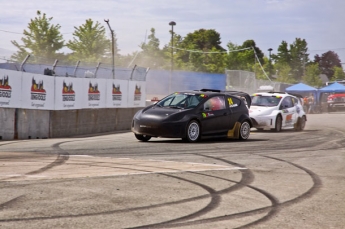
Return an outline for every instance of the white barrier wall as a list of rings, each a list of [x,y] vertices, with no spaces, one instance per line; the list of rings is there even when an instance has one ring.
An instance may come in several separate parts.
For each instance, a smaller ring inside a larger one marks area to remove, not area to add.
[[[108,79],[106,82],[107,92],[106,107],[109,108],[128,107],[128,89],[129,81],[125,80],[116,80]]]
[[[42,109],[40,110],[67,110],[78,109],[101,108],[116,108],[139,107],[144,107],[146,98],[146,82],[142,81],[133,81],[110,79],[71,78],[69,77],[56,77],[30,73],[0,69],[0,107],[9,108]]]
[[[33,109],[50,110],[54,110],[54,96],[55,91],[54,86],[54,77],[36,74],[28,73],[23,72],[22,75],[22,79],[21,102],[21,107],[19,108]]]
[[[0,107],[9,108],[21,107],[21,100],[22,92],[21,94],[22,86],[22,72],[0,69]]]

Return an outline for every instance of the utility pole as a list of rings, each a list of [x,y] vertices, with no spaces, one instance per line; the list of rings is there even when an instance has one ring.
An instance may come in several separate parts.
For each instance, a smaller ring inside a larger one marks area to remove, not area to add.
[[[115,79],[115,65],[114,50],[114,32],[111,28],[110,24],[109,23],[109,19],[107,20],[104,19],[105,22],[107,23],[109,28],[111,32],[112,42],[112,71],[113,79]]]

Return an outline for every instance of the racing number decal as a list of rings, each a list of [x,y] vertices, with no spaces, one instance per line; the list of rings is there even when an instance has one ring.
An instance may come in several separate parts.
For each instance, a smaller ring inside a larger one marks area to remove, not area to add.
[[[232,98],[228,98],[228,100],[229,106],[233,105],[233,103]]]
[[[234,103],[232,99],[233,98],[228,98],[229,107],[232,108],[239,106],[237,105],[239,104]]]

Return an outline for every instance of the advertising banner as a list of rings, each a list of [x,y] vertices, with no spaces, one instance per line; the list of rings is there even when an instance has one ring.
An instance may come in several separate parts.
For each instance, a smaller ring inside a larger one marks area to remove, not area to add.
[[[55,94],[54,83],[54,76],[49,76],[38,74],[29,73],[23,72],[22,75],[22,108],[33,109],[54,110],[54,98]]]
[[[64,77],[55,77],[55,110],[81,109],[83,108],[83,79],[78,78]]]
[[[122,80],[110,79],[106,81],[106,89],[107,87],[106,93],[107,91],[106,98],[106,107],[109,108],[127,107],[128,99],[127,101],[128,93],[128,81],[126,80]]]
[[[145,107],[146,103],[146,82],[144,81],[129,81],[128,94],[128,106],[126,107]]]
[[[83,96],[83,107],[81,108],[105,108],[106,106],[106,79],[92,79],[84,78],[83,81],[82,86]]]
[[[2,69],[0,69],[0,107],[9,108],[16,108],[21,107],[22,82],[21,80],[22,72]]]

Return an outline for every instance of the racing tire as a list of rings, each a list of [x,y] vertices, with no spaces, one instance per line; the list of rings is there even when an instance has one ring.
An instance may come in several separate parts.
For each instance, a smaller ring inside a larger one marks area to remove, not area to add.
[[[145,135],[135,134],[135,137],[140,141],[146,142],[150,140],[151,138],[151,136]]]
[[[201,131],[200,124],[195,120],[193,120],[189,122],[187,126],[186,136],[185,140],[191,143],[193,143],[199,141],[200,137],[200,129]]]
[[[242,121],[239,131],[239,139],[242,140],[247,140],[249,138],[250,134],[250,129],[251,129],[250,125],[248,121],[244,121],[243,123]]]
[[[303,117],[299,119],[296,130],[299,131],[303,131],[305,127],[306,123],[306,118],[304,115]]]
[[[275,126],[274,131],[276,132],[280,132],[282,129],[282,118],[279,114],[276,118]]]

